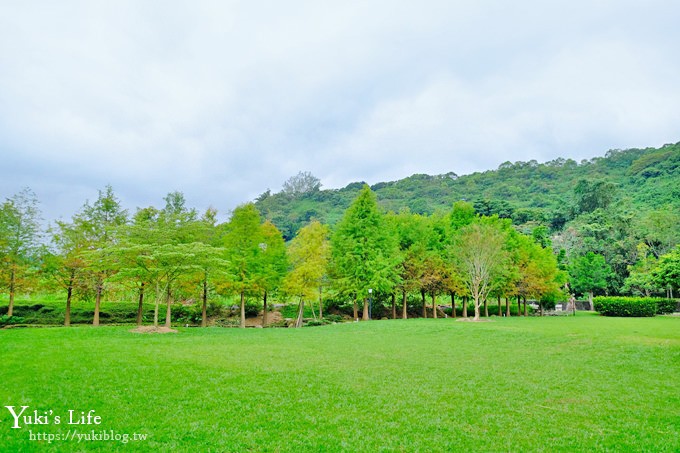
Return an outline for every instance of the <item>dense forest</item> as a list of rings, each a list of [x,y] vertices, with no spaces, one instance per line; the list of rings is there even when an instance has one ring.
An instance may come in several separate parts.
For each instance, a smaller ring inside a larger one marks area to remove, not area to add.
[[[484,215],[496,214],[503,218],[511,218],[516,226],[531,228],[535,224],[548,225],[553,232],[561,231],[569,221],[600,208],[628,214],[638,214],[658,210],[677,210],[680,205],[680,143],[659,148],[611,150],[604,156],[578,162],[562,158],[544,163],[533,161],[501,164],[498,169],[461,176],[451,172],[435,176],[416,174],[398,181],[377,183],[372,186],[382,210],[398,212],[407,208],[413,213],[426,215],[451,208],[454,202],[462,200],[473,203],[477,212]],[[279,228],[287,239],[292,238],[300,227],[312,219],[331,225],[335,224],[365,183],[356,181],[341,189],[321,190],[319,181],[307,174],[301,174],[301,183],[288,182],[280,193],[265,192],[257,198],[256,205],[262,214]]]
[[[430,215],[449,211],[456,201],[466,201],[473,204],[476,214],[510,219],[515,229],[523,233],[545,235],[562,261],[591,252],[604,256],[613,271],[608,276],[605,291],[610,294],[650,294],[662,291],[626,282],[630,274],[651,266],[650,262],[673,249],[680,240],[680,142],[658,148],[610,150],[604,156],[578,162],[562,158],[544,163],[533,161],[501,164],[498,169],[461,176],[451,172],[434,176],[419,174],[394,182],[382,182],[371,186],[383,211],[401,212],[405,210],[415,214]],[[365,183],[357,182],[336,190],[320,190],[320,182],[307,173],[301,173],[289,181],[279,193],[272,194],[268,191],[258,197],[255,204],[263,215],[277,226],[287,240],[292,238],[300,227],[313,219],[334,226]]]
[[[172,306],[177,301],[196,301],[204,326],[209,299],[219,296],[234,298],[240,303],[240,326],[245,327],[246,301],[258,301],[266,321],[268,297],[298,303],[297,326],[302,325],[306,305],[323,317],[323,308],[343,306],[352,311],[352,318],[372,318],[373,302],[392,317],[413,317],[414,302],[421,310],[417,316],[437,317],[446,298],[453,316],[467,316],[470,302],[475,318],[489,313],[488,303],[497,301],[499,315],[510,315],[510,300],[524,303],[514,313],[527,315],[527,299],[536,301],[540,309],[579,294],[591,300],[597,294],[672,297],[680,285],[680,143],[656,149],[610,150],[605,157],[579,162],[561,159],[542,164],[533,161],[501,164],[498,170],[458,177],[452,173],[437,176],[415,175],[400,181],[375,184],[353,183],[340,190],[322,190],[319,179],[304,171],[290,178],[279,193],[264,192],[256,201],[235,208],[228,222],[218,223],[214,209],[201,214],[187,206],[182,192],[167,194],[164,208],[144,207],[131,214],[123,208],[110,185],[103,189],[94,203],[86,202],[70,221],[57,221],[44,232],[39,221],[39,202],[29,188],[7,198],[0,208],[0,292],[7,297],[8,305],[0,308],[4,321],[12,318],[15,296],[40,292],[63,293],[66,305],[65,324],[69,324],[69,308],[73,298],[94,302],[94,325],[98,325],[101,300],[139,299],[137,322],[141,323],[144,298],[155,300],[154,325],[159,323],[161,302],[165,305],[166,325],[170,326]]]

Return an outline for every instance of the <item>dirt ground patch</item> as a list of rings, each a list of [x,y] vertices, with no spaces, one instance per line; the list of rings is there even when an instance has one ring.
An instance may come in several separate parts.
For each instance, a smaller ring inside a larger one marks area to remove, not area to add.
[[[156,327],[154,326],[140,326],[130,330],[130,332],[135,333],[147,333],[145,334],[154,333],[164,334],[167,333],[178,333],[177,330],[161,326]]]
[[[267,318],[267,323],[270,325],[279,322],[283,320],[282,314],[278,311],[273,311],[268,313]],[[262,327],[262,316],[261,313],[258,317],[252,318],[246,318],[246,327]]]

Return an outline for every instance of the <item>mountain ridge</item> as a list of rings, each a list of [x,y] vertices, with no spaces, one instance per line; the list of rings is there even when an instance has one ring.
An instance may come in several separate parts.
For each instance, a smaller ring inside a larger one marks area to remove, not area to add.
[[[535,160],[502,163],[495,169],[460,176],[451,171],[437,175],[415,174],[399,180],[377,183],[370,186],[377,196],[379,204],[383,210],[397,212],[404,209],[421,214],[428,214],[449,209],[455,201],[464,200],[473,203],[478,213],[511,218],[518,224],[533,221],[546,224],[556,230],[577,214],[575,189],[580,181],[610,183],[615,191],[612,202],[627,202],[636,209],[647,210],[668,206],[678,206],[680,202],[680,191],[673,179],[680,177],[680,142],[656,148],[613,149],[600,156],[578,162],[569,158],[559,158],[540,163]],[[314,219],[334,226],[365,182],[353,182],[340,189],[316,189],[292,195],[284,191],[272,194],[269,190],[256,198],[255,204],[263,217],[271,221],[280,229],[287,240],[292,239],[299,228]]]

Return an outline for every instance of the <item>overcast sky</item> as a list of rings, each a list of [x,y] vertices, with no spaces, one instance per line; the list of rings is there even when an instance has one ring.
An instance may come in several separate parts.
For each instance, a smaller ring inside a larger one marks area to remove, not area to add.
[[[453,171],[461,175],[496,168],[504,161],[550,160],[559,156],[580,159],[603,155],[608,149],[656,146],[680,141],[680,2],[647,0],[489,1],[478,0],[290,1],[0,1],[0,196],[3,200],[27,186],[37,193],[45,219],[68,218],[109,183],[127,209],[162,204],[168,191],[182,191],[193,208],[215,207],[223,214],[269,189],[277,193],[286,179],[300,171],[311,171],[328,188],[340,188],[353,181],[379,182],[400,179],[415,173],[440,174]]]

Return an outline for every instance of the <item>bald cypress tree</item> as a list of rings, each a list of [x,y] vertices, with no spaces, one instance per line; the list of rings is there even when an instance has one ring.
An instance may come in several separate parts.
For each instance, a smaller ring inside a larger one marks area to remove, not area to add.
[[[396,238],[389,233],[384,217],[378,209],[376,195],[365,184],[360,193],[347,210],[332,236],[332,270],[341,292],[363,301],[363,312],[362,319],[368,320],[367,296],[369,288],[377,292],[388,293],[392,291],[398,279],[396,268],[398,260],[398,251]]]

